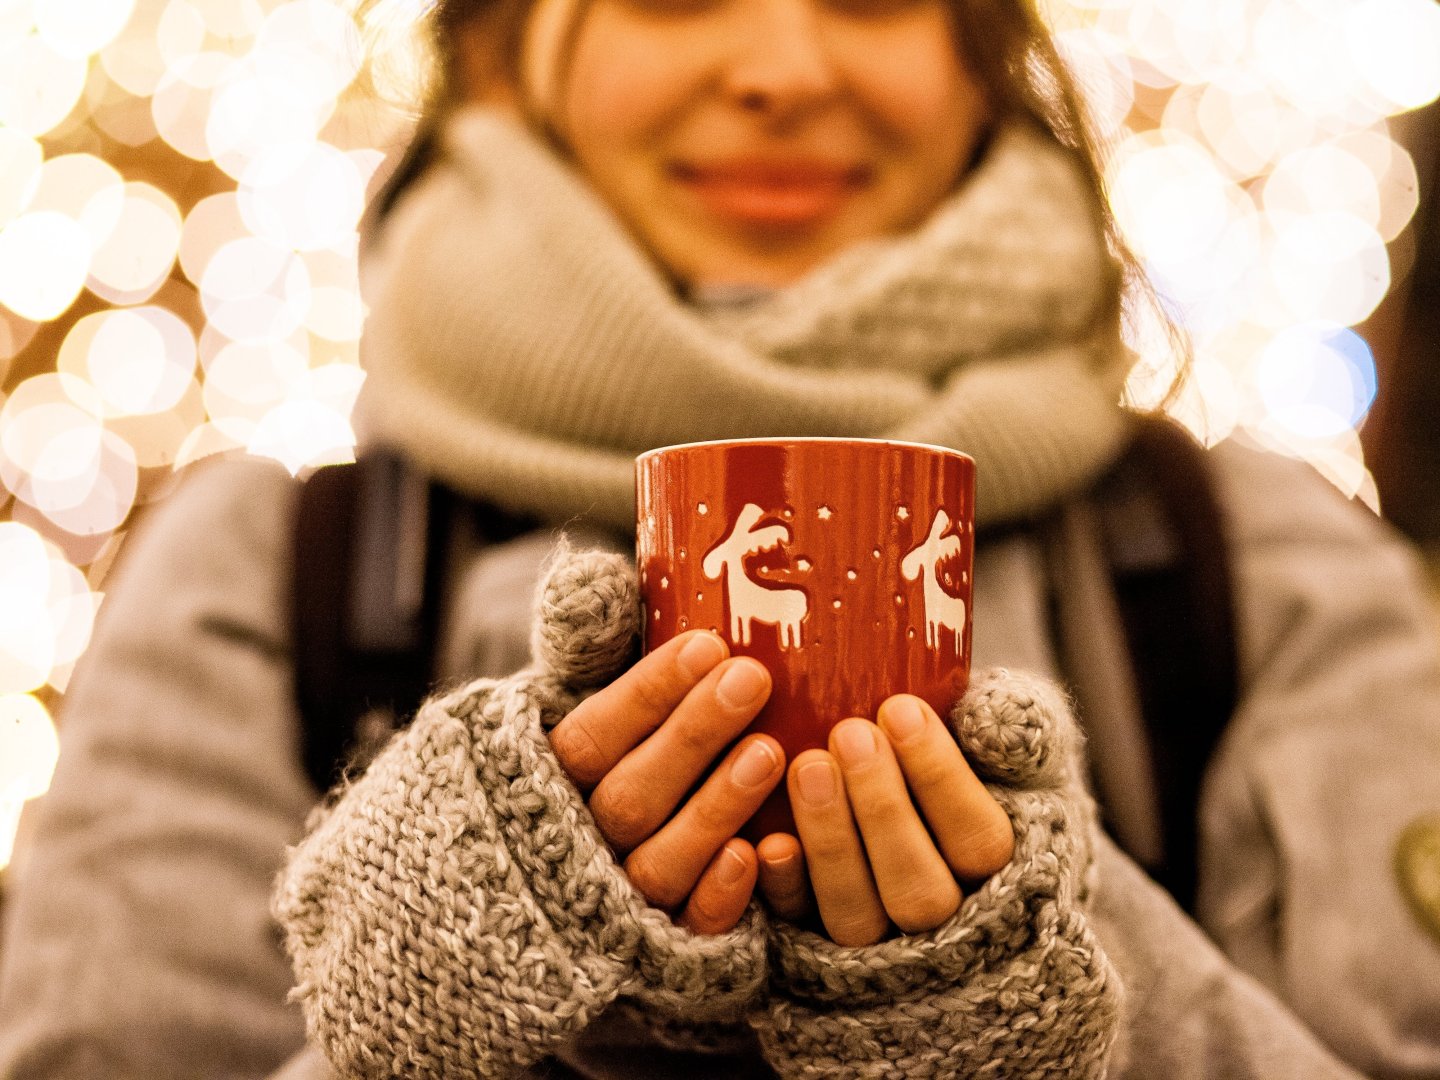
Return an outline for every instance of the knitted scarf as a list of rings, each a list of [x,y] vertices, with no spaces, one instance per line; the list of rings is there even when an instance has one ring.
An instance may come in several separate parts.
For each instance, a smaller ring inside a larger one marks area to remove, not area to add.
[[[500,113],[476,107],[460,111],[445,127],[440,158],[394,208],[367,273],[366,383],[356,416],[363,440],[396,445],[451,486],[514,511],[561,521],[580,516],[621,529],[633,526],[633,456],[657,446],[711,439],[818,436],[887,438],[947,445],[972,454],[978,465],[977,519],[983,526],[1033,515],[1082,487],[1116,455],[1126,428],[1118,402],[1129,360],[1105,312],[1115,277],[1083,179],[1072,158],[1045,137],[1022,125],[1002,128],[956,192],[913,232],[852,247],[791,285],[741,308],[709,313],[686,301],[592,189],[546,145]]]

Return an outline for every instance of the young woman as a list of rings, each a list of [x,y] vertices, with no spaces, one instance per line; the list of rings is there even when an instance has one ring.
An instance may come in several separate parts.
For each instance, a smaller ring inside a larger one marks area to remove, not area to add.
[[[132,542],[89,656],[67,699],[62,759],[18,877],[0,986],[0,1076],[51,1076],[933,1076],[1338,1077],[1440,1074],[1440,954],[1390,872],[1397,836],[1440,797],[1437,646],[1411,557],[1393,537],[1298,466],[1223,446],[1212,455],[1235,565],[1243,696],[1202,792],[1199,912],[1209,938],[1093,826],[1070,706],[1042,677],[1058,675],[1041,519],[1065,519],[1064,580],[1087,599],[1091,637],[1115,641],[1082,497],[1125,447],[1120,260],[1074,95],[1036,16],[1014,0],[444,0],[432,10],[444,76],[436,107],[375,213],[368,269],[366,436],[457,491],[543,528],[489,545],[458,531],[444,619],[443,672],[450,686],[320,811],[301,772],[286,609],[296,485],[259,462],[207,467]],[[977,685],[948,727],[908,696],[838,725],[830,747],[787,762],[763,736],[732,743],[766,699],[769,675],[709,633],[690,633],[622,672],[635,612],[623,569],[601,555],[563,557],[547,572],[539,617],[528,603],[562,523],[577,547],[626,547],[634,454],[669,442],[770,435],[877,436],[949,444],[973,454],[980,470],[975,652]],[[1122,655],[1112,649],[1084,700],[1095,745],[1123,746],[1135,720]],[[734,835],[767,792],[788,783],[799,830],[751,845]],[[266,910],[273,878],[283,867],[275,901],[293,971]],[[1145,835],[1143,799],[1120,817]],[[1118,786],[1143,794],[1152,779],[1136,772]]]

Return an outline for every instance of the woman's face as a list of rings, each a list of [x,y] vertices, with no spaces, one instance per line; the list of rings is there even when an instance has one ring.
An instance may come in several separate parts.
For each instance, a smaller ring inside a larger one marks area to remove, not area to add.
[[[953,187],[973,148],[987,114],[983,92],[958,59],[949,10],[944,0],[591,0],[576,32],[555,119],[558,129],[593,184],[648,249],[681,280],[697,285],[784,285],[856,241],[902,231],[919,223]]]

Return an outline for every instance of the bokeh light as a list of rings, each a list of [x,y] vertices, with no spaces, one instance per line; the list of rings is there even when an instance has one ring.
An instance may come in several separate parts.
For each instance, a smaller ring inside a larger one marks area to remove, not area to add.
[[[87,60],[89,56],[102,50],[115,39],[132,14],[135,0],[43,0],[35,4],[35,25],[39,38],[59,55],[76,60]]]
[[[0,35],[0,124],[35,137],[43,136],[62,122],[79,100],[84,89],[88,65],[86,57],[63,56],[33,29],[29,33]]]
[[[172,473],[214,453],[241,452],[272,457],[294,472],[352,455],[351,411],[362,380],[358,345],[365,314],[357,274],[358,224],[382,162],[404,145],[430,62],[414,21],[426,0],[378,3],[358,28],[351,0],[0,0],[0,868],[5,863],[18,804],[44,790],[56,755],[49,708],[88,641],[104,578],[133,512],[168,489]],[[1424,0],[1041,0],[1039,5],[1091,108],[1119,226],[1194,345],[1191,376],[1166,407],[1210,443],[1231,434],[1307,459],[1350,496],[1376,501],[1356,432],[1375,396],[1375,360],[1355,327],[1377,308],[1413,247],[1406,233],[1419,201],[1416,165],[1392,135],[1390,118],[1440,95],[1440,5]],[[1135,358],[1127,396],[1141,406],[1165,400],[1179,361],[1155,311],[1140,303],[1127,311],[1127,339]]]
[[[16,129],[0,126],[0,228],[14,218],[33,196],[44,158],[43,150],[37,141]]]
[[[131,181],[125,184],[118,220],[103,244],[95,252],[88,283],[92,291],[115,304],[142,303],[150,298],[168,278],[178,253],[181,234],[182,218],[174,200],[151,184]]]
[[[6,752],[0,755],[0,868],[9,862],[22,806],[26,801],[42,794],[47,790],[59,753],[58,734],[45,707],[34,697],[27,694],[0,693],[0,744]],[[0,665],[5,662],[4,653],[0,651]]]
[[[0,230],[0,302],[20,316],[39,322],[53,321],[67,311],[84,286],[92,257],[90,238],[83,225],[67,215],[54,211],[37,211],[21,214]]]

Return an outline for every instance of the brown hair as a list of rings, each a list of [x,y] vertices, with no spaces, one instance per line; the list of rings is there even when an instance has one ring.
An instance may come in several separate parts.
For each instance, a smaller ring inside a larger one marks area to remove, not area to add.
[[[1170,318],[1136,255],[1126,243],[1110,207],[1105,187],[1100,141],[1076,85],[1032,0],[948,0],[956,29],[961,59],[987,93],[996,123],[1021,119],[1043,130],[1075,157],[1090,185],[1092,207],[1111,255],[1113,303],[1107,316],[1118,324],[1127,314],[1127,303],[1154,313],[1181,365],[1161,405],[1172,404],[1182,390],[1191,362],[1190,344],[1182,329]],[[462,98],[465,79],[477,75],[463,69],[458,43],[465,34],[478,34],[488,45],[483,76],[518,85],[521,35],[524,21],[535,0],[437,0],[425,20],[426,43],[434,70],[420,106],[416,139],[372,208],[377,219],[384,216],[406,186],[425,170],[433,154],[433,131]],[[361,20],[388,0],[360,0],[358,13]]]

